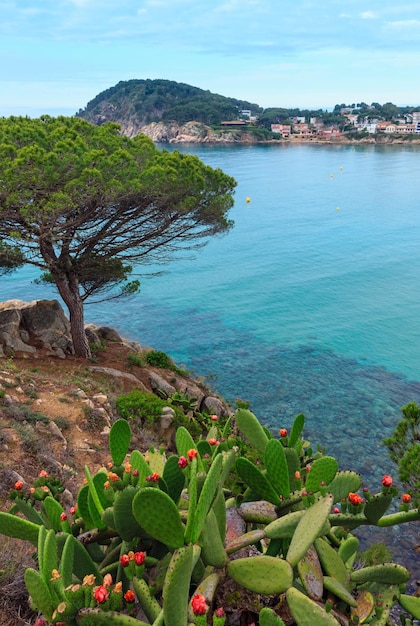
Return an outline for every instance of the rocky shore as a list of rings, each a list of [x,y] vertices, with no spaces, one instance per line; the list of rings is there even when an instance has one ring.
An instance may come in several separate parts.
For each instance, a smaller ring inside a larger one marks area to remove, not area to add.
[[[121,125],[125,135],[133,137],[141,132],[151,138],[155,143],[170,144],[184,143],[195,144],[205,143],[210,144],[244,144],[267,143],[292,145],[297,144],[306,144],[365,145],[391,145],[395,144],[414,145],[420,144],[420,139],[414,139],[401,136],[388,135],[383,133],[372,135],[359,139],[351,138],[344,134],[337,137],[327,138],[314,136],[308,137],[303,137],[299,135],[293,135],[289,138],[264,139],[259,139],[251,132],[238,128],[231,128],[219,131],[214,130],[210,127],[198,122],[191,121],[181,125],[175,122],[166,123],[160,122],[154,122],[145,126],[138,126],[134,124]]]

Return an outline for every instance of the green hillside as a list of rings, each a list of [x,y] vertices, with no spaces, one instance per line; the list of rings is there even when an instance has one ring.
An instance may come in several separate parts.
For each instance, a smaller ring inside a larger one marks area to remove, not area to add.
[[[167,122],[172,121],[183,124],[189,121],[197,121],[208,125],[217,124],[224,120],[238,119],[242,110],[250,110],[254,116],[261,113],[263,109],[256,104],[215,94],[186,84],[168,80],[133,79],[128,81],[121,81],[116,85],[100,93],[76,114],[96,124],[113,121],[123,124],[131,123],[137,126],[143,126],[152,122],[161,121]]]

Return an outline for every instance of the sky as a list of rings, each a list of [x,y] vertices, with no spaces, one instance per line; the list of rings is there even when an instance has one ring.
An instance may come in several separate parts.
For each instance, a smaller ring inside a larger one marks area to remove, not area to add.
[[[120,81],[135,79],[166,79],[184,83],[226,96],[248,101],[263,107],[330,109],[337,104],[378,103],[392,102],[398,105],[420,105],[420,82],[417,77],[420,64],[420,1],[399,2],[384,0],[317,0],[0,0],[0,116],[19,115],[73,115],[97,95]]]

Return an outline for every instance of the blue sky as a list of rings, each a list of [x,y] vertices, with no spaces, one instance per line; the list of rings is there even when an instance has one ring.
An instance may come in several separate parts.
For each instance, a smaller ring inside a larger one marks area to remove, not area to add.
[[[311,1],[259,0],[0,0],[0,115],[7,115],[73,114],[99,93],[122,80],[162,78],[182,82],[224,95],[254,102],[264,107],[330,108],[339,103],[371,102],[420,105],[420,82],[417,77],[420,64],[420,3],[409,0],[405,2],[338,0]]]

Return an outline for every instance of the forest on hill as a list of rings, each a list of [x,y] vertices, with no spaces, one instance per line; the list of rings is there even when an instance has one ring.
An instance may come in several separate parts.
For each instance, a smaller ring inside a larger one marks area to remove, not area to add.
[[[405,115],[419,109],[420,105],[416,107],[399,107],[389,102],[382,104],[374,102],[369,105],[365,102],[349,104],[336,104],[333,110],[322,109],[312,110],[308,109],[277,107],[264,108],[257,104],[244,100],[227,97],[183,83],[161,79],[135,79],[121,82],[100,93],[86,105],[85,109],[80,109],[76,115],[96,124],[100,124],[110,121],[116,122],[125,127],[130,125],[140,128],[154,122],[175,122],[180,125],[193,121],[216,127],[223,121],[243,119],[252,120],[258,128],[270,130],[272,123],[288,124],[295,117],[305,118],[308,123],[315,116],[326,124],[337,124],[343,128],[342,110],[367,118],[382,120],[403,120]]]
[[[196,121],[208,125],[217,125],[223,120],[236,119],[242,110],[248,110],[255,116],[261,114],[263,109],[256,104],[215,94],[186,84],[168,80],[139,80],[120,81],[117,85],[100,93],[91,101],[87,105],[85,109],[79,111],[77,115],[95,123],[105,121],[127,122],[131,118],[136,118],[137,124],[144,125],[159,121],[183,124],[189,121]]]

